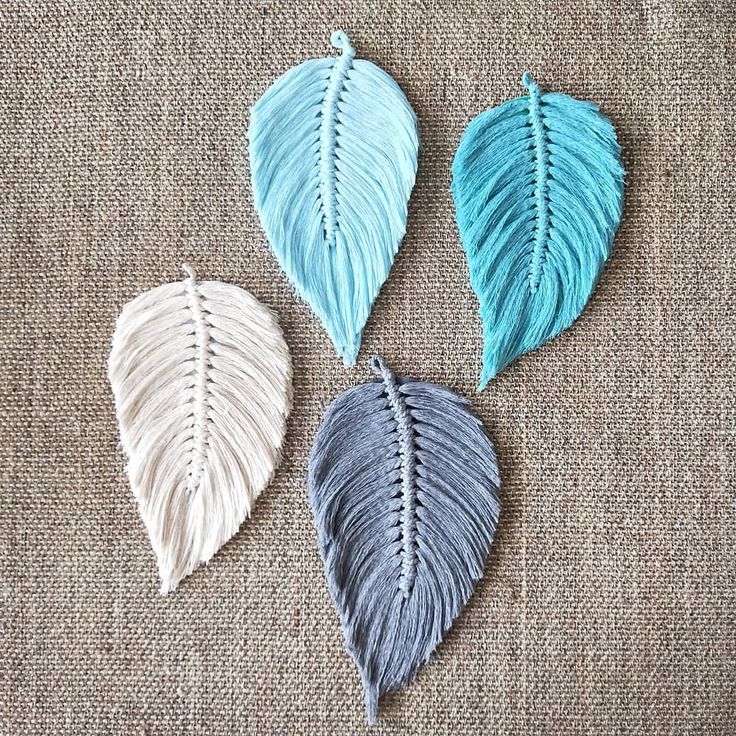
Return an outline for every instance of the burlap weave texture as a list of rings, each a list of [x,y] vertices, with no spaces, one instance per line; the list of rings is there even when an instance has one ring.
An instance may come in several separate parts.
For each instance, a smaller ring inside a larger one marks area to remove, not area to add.
[[[375,350],[397,371],[441,383],[472,398],[500,450],[502,520],[484,579],[456,626],[411,689],[383,701],[377,734],[734,734],[736,729],[736,488],[734,469],[735,268],[733,91],[735,86],[736,10],[733,2],[475,1],[310,2],[7,2],[0,11],[0,735],[45,734],[353,734],[366,732],[359,683],[326,591],[304,485],[308,450],[325,406],[347,387],[371,378],[367,357]],[[115,317],[124,303],[145,289],[179,277],[182,261],[194,263],[200,276],[243,286],[278,312],[295,363],[295,400],[282,467],[240,533],[171,597],[159,597],[154,558],[126,480],[105,371]],[[378,63],[398,81],[420,117],[422,152],[406,238],[369,322],[357,369],[346,371],[308,307],[296,299],[268,249],[253,208],[245,141],[249,108],[279,73],[307,58],[327,55],[333,29],[345,29],[360,56]],[[482,335],[448,194],[452,156],[467,122],[483,109],[524,93],[520,76],[528,69],[542,86],[596,101],[617,126],[627,173],[625,212],[612,258],[594,298],[572,330],[505,370],[482,395],[475,395]]]

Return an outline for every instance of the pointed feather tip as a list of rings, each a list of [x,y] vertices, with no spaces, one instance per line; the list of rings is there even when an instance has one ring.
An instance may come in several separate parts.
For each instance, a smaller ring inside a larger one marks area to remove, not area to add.
[[[179,581],[174,579],[170,577],[162,578],[162,580],[159,590],[160,595],[165,596],[174,591],[177,587]]]
[[[180,266],[189,279],[196,280],[196,271],[193,266],[187,263],[184,263]]]
[[[369,727],[376,725],[378,718],[378,688],[375,684],[364,681],[364,699],[368,723]]]
[[[358,334],[348,343],[333,341],[339,356],[343,358],[343,363],[346,368],[351,368],[355,367],[360,348],[360,334]]]
[[[345,52],[353,49],[346,33],[341,30],[335,30],[331,35],[331,44],[334,48],[339,49]]]
[[[534,81],[532,76],[530,72],[525,72],[522,76],[522,84],[526,87],[530,94],[535,92],[539,92],[539,85]]]
[[[476,389],[476,393],[481,393],[488,385],[491,380],[500,372],[500,368],[492,368],[488,366],[484,366],[478,385]]]

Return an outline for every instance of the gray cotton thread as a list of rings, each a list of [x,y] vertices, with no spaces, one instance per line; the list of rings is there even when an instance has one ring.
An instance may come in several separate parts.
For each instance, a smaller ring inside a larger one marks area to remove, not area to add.
[[[396,384],[394,374],[385,365],[380,357],[373,355],[372,364],[374,372],[382,378],[391,408],[397,424],[399,443],[398,449],[401,460],[401,469],[402,505],[400,519],[402,538],[402,573],[398,584],[404,596],[408,597],[414,583],[417,559],[416,552],[416,484],[415,480],[416,464],[414,433],[410,417],[403,398]]]
[[[310,453],[308,487],[328,588],[338,613],[347,648],[360,672],[369,724],[376,723],[380,695],[406,687],[414,679],[420,666],[427,661],[467,602],[483,572],[500,514],[498,470],[494,448],[483,426],[470,410],[468,401],[445,388],[395,374],[375,355],[371,367],[382,379],[348,389],[328,407]]]

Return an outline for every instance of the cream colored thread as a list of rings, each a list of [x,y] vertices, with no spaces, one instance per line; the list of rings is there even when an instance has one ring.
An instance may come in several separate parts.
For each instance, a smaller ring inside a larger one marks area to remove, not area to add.
[[[189,308],[195,328],[195,351],[194,390],[192,414],[193,420],[193,441],[190,462],[190,470],[187,491],[190,495],[196,492],[201,481],[207,456],[209,411],[208,382],[207,375],[210,361],[209,332],[202,304],[201,296],[198,290],[195,270],[186,263],[182,267],[189,277],[184,280],[187,294]]]
[[[198,566],[210,559],[250,514],[254,502],[270,480],[280,457],[291,394],[291,366],[288,350],[274,314],[246,291],[223,282],[197,281],[195,270],[185,264],[187,279],[151,289],[125,305],[117,322],[108,369],[115,400],[122,444],[128,457],[127,472],[158,561],[162,593],[168,593]]]

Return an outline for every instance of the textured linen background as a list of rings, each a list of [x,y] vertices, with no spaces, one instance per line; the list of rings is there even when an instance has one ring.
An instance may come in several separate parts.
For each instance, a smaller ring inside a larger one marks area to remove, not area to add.
[[[520,75],[530,69],[544,88],[598,101],[617,126],[628,174],[625,213],[613,258],[593,299],[573,330],[504,371],[473,404],[493,433],[502,460],[502,519],[484,580],[445,642],[411,688],[383,701],[377,734],[733,734],[736,730],[736,502],[734,484],[734,126],[736,14],[733,2],[389,2],[4,2],[0,5],[1,409],[0,479],[0,734],[358,734],[366,731],[359,683],[328,598],[304,487],[308,449],[326,405],[347,387],[370,378],[367,355],[379,350],[393,368],[472,395],[479,372],[481,331],[448,195],[451,158],[467,122],[481,110],[523,93]],[[295,400],[282,468],[238,536],[169,598],[159,597],[154,558],[124,473],[105,368],[115,319],[122,304],[147,288],[181,277],[179,263],[192,262],[202,276],[242,285],[278,312],[295,362]],[[269,251],[253,208],[245,141],[250,106],[283,70],[310,57],[327,55],[333,29],[347,30],[359,54],[386,68],[405,90],[420,118],[423,150],[405,241],[368,324],[358,368],[346,371],[307,306],[297,301]]]

